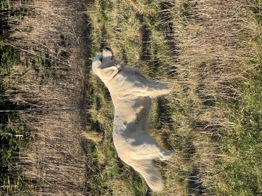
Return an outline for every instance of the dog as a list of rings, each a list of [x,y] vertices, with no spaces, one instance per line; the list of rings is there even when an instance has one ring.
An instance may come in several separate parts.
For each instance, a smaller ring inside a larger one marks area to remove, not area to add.
[[[135,170],[141,174],[152,191],[159,192],[163,190],[164,188],[163,180],[159,171],[153,164],[153,159],[158,159],[162,161],[170,159],[175,151],[166,151],[159,146],[152,137],[148,134],[147,130],[149,123],[149,118],[151,106],[151,99],[159,96],[168,94],[170,91],[167,87],[159,82],[147,78],[136,68],[126,66],[122,63],[114,59],[113,52],[110,48],[105,47],[100,54],[93,59],[92,66],[93,71],[103,82],[109,91],[113,102],[114,108],[113,135],[113,142],[119,157],[122,161],[131,166]]]

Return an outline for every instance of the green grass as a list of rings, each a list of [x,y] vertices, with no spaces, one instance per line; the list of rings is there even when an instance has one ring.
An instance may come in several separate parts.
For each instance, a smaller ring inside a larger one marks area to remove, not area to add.
[[[243,1],[246,11],[245,21],[256,21],[257,29],[252,32],[240,32],[236,35],[244,44],[245,50],[253,50],[257,52],[251,56],[247,54],[235,58],[241,58],[242,65],[234,64],[229,67],[223,67],[223,62],[219,65],[209,58],[211,53],[203,54],[195,48],[195,52],[190,48],[195,38],[184,37],[188,32],[190,36],[200,30],[198,26],[191,25],[191,21],[197,18],[196,3],[189,1],[178,1],[174,4],[155,1],[141,1],[135,3],[131,1],[97,1],[89,5],[88,13],[92,27],[91,36],[93,46],[91,52],[94,56],[103,46],[107,45],[111,47],[115,53],[116,58],[122,60],[128,65],[139,67],[144,74],[153,78],[165,81],[173,90],[172,94],[154,101],[152,112],[150,132],[162,146],[168,149],[176,149],[177,153],[174,159],[167,163],[157,163],[164,177],[167,188],[163,195],[171,195],[175,193],[180,195],[195,194],[201,194],[201,191],[214,195],[248,195],[261,194],[261,119],[262,87],[261,80],[261,36],[258,29],[261,29],[261,2]],[[112,129],[113,107],[107,90],[97,77],[92,76],[88,78],[91,85],[88,91],[90,106],[88,113],[93,126],[87,133],[98,130],[103,136],[100,142],[94,143],[96,151],[92,150],[88,156],[96,156],[97,162],[102,175],[94,177],[90,174],[90,192],[97,191],[118,195],[119,185],[113,181],[121,182],[126,195],[142,195],[146,193],[147,189],[144,183],[133,170],[119,160],[113,147],[111,135]],[[213,82],[213,66],[217,66],[222,71],[227,70],[224,75],[221,74],[217,83]],[[199,184],[194,184],[193,180],[197,178],[201,175]],[[248,38],[252,35],[252,41]]]
[[[245,55],[245,66],[249,67],[251,76],[238,83],[236,87],[240,90],[241,98],[237,104],[229,106],[232,113],[228,116],[233,124],[232,130],[224,137],[222,153],[228,158],[220,165],[223,167],[223,181],[219,181],[218,192],[222,195],[260,195],[262,192],[262,156],[261,152],[262,140],[262,57],[261,53],[262,49],[261,30],[261,24],[262,20],[261,15],[261,7],[262,5],[260,1],[245,1],[250,7],[247,8],[247,13],[246,17],[250,18],[254,18],[253,22],[257,25],[257,29],[253,31],[251,37],[249,34],[249,41],[246,47],[255,52],[250,55]]]
[[[106,45],[112,48],[117,59],[123,60],[127,65],[139,67],[142,73],[152,78],[162,80],[173,90],[171,94],[154,100],[151,117],[150,134],[166,149],[176,149],[177,153],[174,158],[166,163],[156,162],[162,173],[167,188],[161,195],[200,195],[204,193],[211,195],[262,195],[262,156],[261,152],[262,144],[262,77],[261,0],[246,0],[238,1],[245,12],[236,16],[241,18],[237,23],[244,23],[237,26],[232,25],[229,32],[226,28],[226,22],[222,28],[218,28],[225,39],[219,46],[214,40],[210,41],[210,35],[221,35],[207,28],[208,21],[202,19],[201,11],[209,13],[217,4],[208,5],[200,10],[197,4],[190,0],[177,0],[173,3],[154,0],[133,1],[129,0],[119,1],[94,0],[87,7],[87,13],[91,28],[90,33],[90,56],[94,56]],[[87,195],[153,195],[137,172],[122,162],[117,155],[112,140],[113,107],[109,93],[102,82],[92,73],[87,74],[88,85],[86,94],[87,104],[87,120],[89,125],[84,136],[89,139],[86,146],[87,160]],[[27,125],[27,120],[23,115],[9,114],[0,115],[0,139],[1,143],[0,156],[0,190],[5,194],[23,193],[32,189],[32,183],[13,173],[18,171],[19,167],[18,153],[25,151],[33,138]],[[22,73],[26,72],[28,66],[33,68],[42,85],[51,78],[54,82],[62,77],[59,66],[61,62],[44,46],[33,50],[31,55],[22,62],[19,56],[20,50],[11,45],[8,37],[1,37],[0,44],[1,61],[0,74],[0,95],[7,95],[6,90],[15,89],[16,85],[23,82],[23,74],[15,78],[15,64],[22,63],[25,69]],[[7,97],[3,96],[0,103],[1,109],[25,109],[27,105],[19,106],[12,102]],[[224,41],[230,47],[235,44],[232,48],[240,51],[239,55],[235,53],[228,59],[228,53],[222,54]],[[21,22],[29,10],[22,8],[13,16],[12,21]],[[9,1],[1,1],[1,11],[13,9]],[[210,42],[221,49],[220,51],[210,48]],[[210,18],[216,26],[218,21],[225,22],[219,19],[214,20],[211,13]],[[201,36],[208,31],[212,31],[204,40]],[[225,57],[225,59],[215,59],[216,55]],[[229,39],[237,39],[239,43],[234,43]]]

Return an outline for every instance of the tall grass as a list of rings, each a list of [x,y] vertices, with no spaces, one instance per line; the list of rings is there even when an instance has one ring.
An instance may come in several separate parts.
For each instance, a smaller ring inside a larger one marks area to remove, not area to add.
[[[0,111],[1,109],[0,118],[0,195],[10,195],[29,190],[28,184],[25,179],[22,179],[22,163],[20,159],[21,154],[27,150],[29,145],[33,138],[33,135],[31,129],[27,123],[27,119],[23,116],[15,113],[2,113],[6,110],[23,110],[30,106],[26,104],[18,104],[10,99],[11,96],[9,92],[13,90],[15,91],[16,85],[20,82],[22,77],[16,75],[15,67],[20,61],[20,51],[6,43],[11,42],[10,37],[12,26],[19,21],[21,21],[26,11],[23,7],[14,8],[13,5],[16,2],[5,1],[1,1],[0,14],[1,18],[0,25],[1,23],[0,38]]]
[[[41,88],[48,80],[56,81],[61,78],[57,64],[58,59],[51,55],[47,47],[37,47],[30,49],[29,45],[33,43],[26,42],[24,36],[32,30],[31,26],[21,27],[24,21],[32,12],[30,5],[30,1],[15,1],[3,0],[0,4],[1,29],[0,32],[0,117],[0,195],[23,195],[34,194],[35,184],[34,179],[25,177],[25,170],[29,168],[29,162],[25,155],[33,142],[35,135],[31,126],[35,122],[30,121],[27,115],[15,113],[17,110],[21,111],[36,107],[37,103],[35,95],[31,94],[29,89],[35,87],[30,78],[30,71],[32,70],[31,74],[35,76],[34,80],[38,80],[37,88]],[[29,81],[31,86],[27,86],[25,81]]]
[[[90,31],[89,56],[94,56],[106,45],[112,48],[117,59],[123,60],[125,64],[138,67],[146,76],[165,82],[172,90],[171,94],[154,100],[151,117],[150,134],[166,149],[176,149],[176,155],[169,161],[165,163],[156,162],[164,178],[166,188],[162,195],[262,195],[261,133],[262,115],[262,77],[261,0],[220,1],[208,0],[201,1],[187,0],[164,1],[96,0],[87,3],[87,12]],[[75,52],[68,50],[66,35],[60,34],[57,38],[58,29],[52,28],[52,33],[41,34],[48,26],[47,19],[41,17],[43,24],[38,21],[30,20],[20,26],[14,37],[25,36],[23,39],[12,42],[7,32],[27,18],[28,8],[22,3],[13,13],[11,1],[1,1],[1,20],[2,24],[0,46],[1,59],[0,76],[0,109],[24,109],[32,105],[18,105],[9,99],[10,92],[15,93],[16,86],[27,91],[30,86],[23,86],[24,79],[38,78],[39,88],[51,79],[68,85],[69,81],[60,80],[70,67],[68,63],[69,55]],[[86,95],[87,109],[86,114],[88,125],[84,135],[88,140],[86,148],[87,158],[87,185],[86,190],[88,195],[153,195],[137,172],[122,162],[118,157],[112,142],[113,107],[109,93],[103,84],[91,71],[86,76],[88,85]],[[32,182],[11,173],[19,170],[24,163],[16,164],[19,153],[29,145],[31,137],[27,120],[23,115],[0,114],[0,139],[1,143],[0,158],[0,170],[1,194],[31,194],[27,189],[35,188]],[[50,1],[37,4],[50,9],[38,9],[40,16],[53,12]],[[3,20],[6,16],[10,17],[12,12],[12,28]],[[59,24],[65,21],[56,12],[54,15]],[[75,33],[67,23],[64,27],[67,33]],[[30,33],[30,46],[23,42]],[[48,40],[46,45],[41,42],[44,36]],[[51,161],[51,167],[56,168],[56,163]],[[69,34],[78,42],[78,36]],[[29,70],[34,71],[26,77]],[[22,63],[19,69],[16,63]]]
[[[168,149],[177,149],[177,155],[168,163],[157,163],[165,179],[166,189],[162,195],[210,194],[215,195],[249,195],[261,193],[261,158],[259,150],[261,145],[261,54],[260,26],[261,14],[259,1],[236,1],[220,3],[211,1],[151,1],[102,1],[97,0],[88,6],[88,13],[91,25],[92,55],[100,51],[103,46],[107,45],[111,47],[115,53],[116,58],[123,60],[126,64],[139,67],[141,71],[150,77],[164,81],[173,90],[171,94],[155,100],[152,112],[150,132],[162,146]],[[133,170],[121,162],[118,158],[113,147],[111,135],[112,128],[113,108],[108,92],[100,81],[95,76],[90,76],[89,100],[90,134],[97,130],[102,136],[101,141],[93,144],[96,151],[90,151],[89,156],[96,157],[99,168],[101,175],[93,178],[90,173],[90,192],[120,194],[118,187],[122,187],[121,194],[134,195],[152,194]],[[123,184],[112,183],[116,181]]]
[[[229,105],[231,113],[229,113],[227,117],[233,122],[232,128],[224,137],[221,150],[224,158],[222,159],[221,166],[223,170],[223,178],[219,181],[219,185],[217,188],[219,193],[229,195],[259,195],[262,191],[262,175],[261,171],[262,165],[261,152],[262,136],[261,138],[262,112],[262,96],[261,92],[262,88],[262,60],[261,51],[262,47],[261,36],[261,7],[262,5],[260,1],[242,1],[246,11],[245,15],[245,19],[249,21],[249,34],[240,34],[243,41],[246,40],[245,47],[252,52],[247,53],[243,55],[244,65],[249,69],[245,75],[247,77],[234,86],[240,91],[240,96],[237,103]]]

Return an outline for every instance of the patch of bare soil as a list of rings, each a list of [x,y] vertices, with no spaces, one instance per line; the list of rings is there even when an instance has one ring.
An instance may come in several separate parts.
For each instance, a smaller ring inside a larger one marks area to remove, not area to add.
[[[85,87],[85,76],[87,60],[88,45],[88,32],[89,30],[85,12],[86,8],[83,0],[70,1],[64,0],[47,0],[43,1],[33,1],[28,5],[24,5],[30,9],[30,13],[17,28],[20,30],[14,32],[12,36],[16,41],[11,45],[21,50],[21,58],[27,59],[27,66],[23,65],[18,65],[14,67],[18,75],[23,75],[23,79],[21,83],[16,85],[16,89],[8,91],[11,100],[19,105],[26,105],[43,112],[38,112],[22,114],[35,133],[35,139],[28,152],[21,155],[21,165],[24,177],[35,184],[35,195],[84,195],[86,178],[85,156],[82,147],[81,132],[85,127],[84,103]],[[70,110],[57,110],[63,108],[70,108]]]

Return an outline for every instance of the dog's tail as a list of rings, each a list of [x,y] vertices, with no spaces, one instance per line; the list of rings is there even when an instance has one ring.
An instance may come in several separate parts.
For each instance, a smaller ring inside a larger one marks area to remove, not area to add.
[[[151,190],[155,192],[159,192],[163,190],[164,188],[162,177],[159,171],[153,164],[152,160],[140,160],[135,163],[131,165],[136,171],[140,173],[147,183]]]

